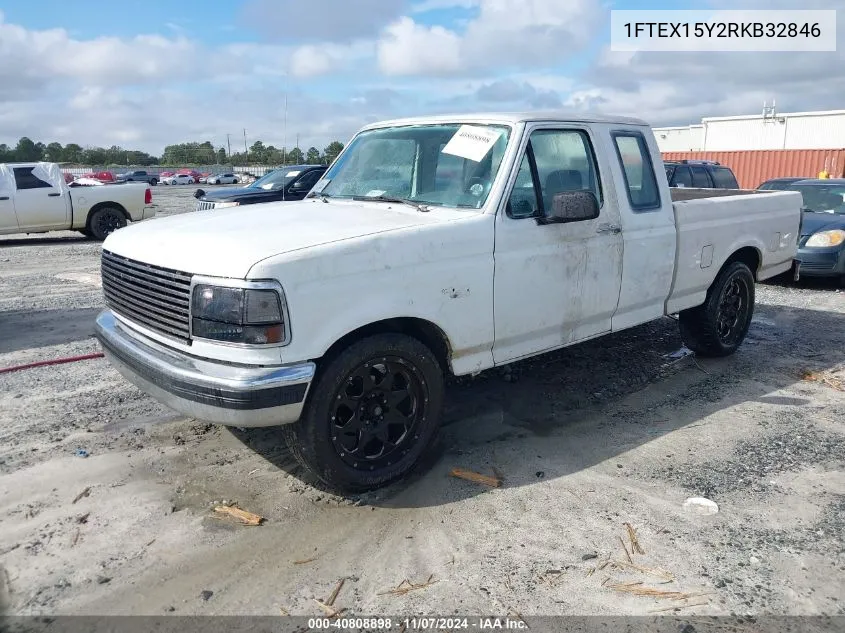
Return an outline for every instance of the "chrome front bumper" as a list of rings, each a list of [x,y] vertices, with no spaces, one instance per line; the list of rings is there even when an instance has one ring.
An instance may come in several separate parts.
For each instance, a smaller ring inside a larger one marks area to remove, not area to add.
[[[247,427],[271,426],[296,422],[300,416],[317,365],[311,362],[271,367],[240,366],[199,359],[162,345],[131,330],[117,319],[110,310],[105,310],[96,319],[95,332],[106,357],[126,379],[164,404],[187,416],[201,420],[230,426]]]

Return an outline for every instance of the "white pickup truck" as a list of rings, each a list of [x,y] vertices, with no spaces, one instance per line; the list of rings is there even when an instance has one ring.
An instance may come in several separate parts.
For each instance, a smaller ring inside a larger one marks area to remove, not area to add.
[[[195,212],[129,228],[111,235],[103,244],[102,275],[107,310],[98,315],[95,331],[109,360],[134,384],[185,415],[219,424],[242,427],[281,425],[294,456],[330,486],[347,491],[375,488],[408,473],[433,440],[441,420],[445,374],[472,374],[677,313],[684,342],[700,355],[724,356],[736,351],[747,333],[754,308],[755,282],[789,271],[797,248],[802,199],[798,193],[682,189],[670,191],[654,136],[646,123],[629,118],[571,117],[527,113],[425,117],[372,124],[359,131],[304,201]]]
[[[112,232],[127,225],[127,221],[138,221],[155,216],[155,208],[152,203],[152,194],[148,184],[130,183],[115,185],[69,187],[58,165],[54,163],[0,163],[0,234],[36,233],[60,230],[76,230],[101,241]]]

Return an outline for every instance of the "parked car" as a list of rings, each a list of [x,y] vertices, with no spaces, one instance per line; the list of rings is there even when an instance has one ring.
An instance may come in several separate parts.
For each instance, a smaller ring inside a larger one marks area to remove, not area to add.
[[[120,174],[117,178],[117,182],[145,182],[155,187],[159,181],[159,176],[148,172],[144,170],[140,170],[136,171]]]
[[[116,182],[116,177],[112,172],[108,171],[99,171],[97,172],[92,172],[84,174],[81,178],[88,178],[98,180],[102,182]]]
[[[191,176],[193,178],[195,183],[198,182],[202,174],[196,170],[188,169],[181,169],[177,170],[176,174],[182,174]]]
[[[153,217],[155,213],[150,185],[130,184],[123,186],[104,186],[101,180],[92,179],[98,186],[84,186],[76,181],[68,185],[57,163],[0,163],[0,234],[23,233],[38,233],[57,230],[77,230],[101,241],[113,232],[126,226],[129,220],[135,222]]]
[[[677,313],[683,342],[698,354],[723,357],[736,351],[747,334],[754,310],[755,283],[792,269],[802,197],[794,192],[713,192],[668,188],[656,139],[646,122],[622,117],[555,118],[528,113],[425,117],[372,124],[359,131],[303,201],[261,204],[209,214],[179,215],[120,231],[109,237],[102,249],[103,290],[108,308],[96,320],[95,332],[107,356],[126,378],[167,405],[193,418],[239,427],[284,425],[283,435],[299,462],[334,489],[366,491],[405,475],[429,448],[443,416],[444,374],[469,375]],[[122,293],[144,287],[139,303],[126,307]],[[436,186],[438,168],[447,162],[452,175]],[[109,279],[114,270],[123,271],[118,284]]]
[[[238,179],[240,184],[251,184],[258,180],[257,176],[249,172],[236,172],[235,175]]]
[[[795,258],[800,262],[799,275],[810,277],[827,277],[838,278],[841,285],[845,286],[845,179],[805,179],[788,184],[787,190],[796,191],[802,194],[803,204],[803,212],[798,251]]]
[[[194,184],[195,180],[193,176],[186,174],[178,173],[170,176],[164,177],[160,181],[162,185],[181,185]]]
[[[757,187],[758,190],[787,190],[791,184],[806,179],[803,177],[784,177],[767,180]]]
[[[666,174],[670,187],[714,188],[719,189],[740,189],[738,183],[731,169],[714,161],[700,161],[684,160],[679,162],[669,161],[664,163]]]
[[[219,174],[209,176],[206,181],[207,184],[238,184],[239,180],[237,176],[231,172]]]
[[[196,209],[203,210],[269,202],[302,200],[326,172],[326,166],[316,165],[297,165],[274,170],[245,187],[209,192],[200,189],[194,194],[198,201]],[[236,179],[240,180],[240,175],[235,174]]]

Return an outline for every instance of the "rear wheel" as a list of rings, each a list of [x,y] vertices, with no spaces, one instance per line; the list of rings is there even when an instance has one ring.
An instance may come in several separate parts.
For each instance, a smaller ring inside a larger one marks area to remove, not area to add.
[[[442,370],[434,354],[418,340],[401,334],[384,334],[363,339],[351,345],[322,367],[313,385],[302,417],[297,423],[283,427],[286,442],[297,460],[326,484],[338,490],[351,492],[375,489],[394,481],[411,471],[436,436],[441,421],[444,389]]]
[[[89,219],[88,225],[88,229],[94,238],[101,241],[105,239],[108,235],[121,228],[125,227],[127,223],[126,218],[120,210],[112,207],[102,207],[94,212]]]
[[[149,184],[152,186],[157,186],[158,182],[159,181],[155,178],[151,178],[153,179],[150,179]]]
[[[754,278],[748,266],[742,262],[732,262],[721,271],[708,291],[704,304],[688,310],[682,311],[679,315],[679,323],[682,340],[691,350],[703,356],[719,357],[733,354],[743,341],[748,331],[753,315],[755,296]]]

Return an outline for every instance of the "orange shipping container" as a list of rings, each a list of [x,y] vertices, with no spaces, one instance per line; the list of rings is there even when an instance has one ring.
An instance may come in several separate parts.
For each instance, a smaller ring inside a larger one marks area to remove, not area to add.
[[[761,150],[727,151],[663,152],[663,161],[696,160],[711,160],[732,168],[741,188],[754,189],[768,179],[783,177],[795,177],[816,178],[823,169],[827,171],[832,179],[845,177],[845,149],[834,149],[830,150]]]

